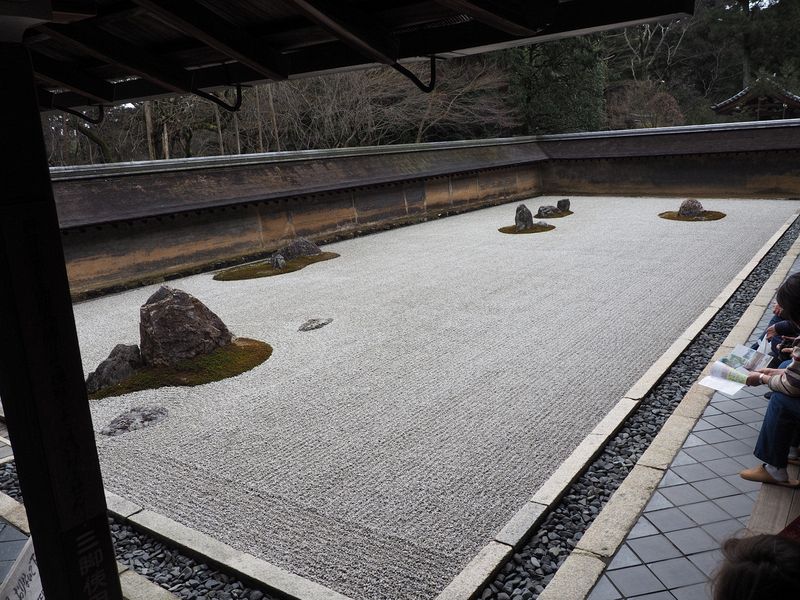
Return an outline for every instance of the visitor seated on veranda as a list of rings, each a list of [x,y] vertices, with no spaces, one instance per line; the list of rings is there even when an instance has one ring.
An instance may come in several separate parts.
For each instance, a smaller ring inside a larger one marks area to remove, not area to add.
[[[760,535],[751,537],[729,539],[722,545],[723,559],[714,578],[713,600],[787,600],[800,598],[800,546],[797,542],[778,535]]]
[[[789,479],[787,471],[789,452],[800,424],[800,346],[794,346],[791,353],[791,360],[785,368],[767,369],[752,372],[748,377],[747,384],[753,386],[767,384],[772,393],[756,445],[754,453],[756,457],[763,461],[763,465],[740,472],[741,477],[748,480],[791,487],[800,487],[800,481]],[[777,301],[782,309],[782,317],[791,321],[796,325],[800,323],[800,274],[793,274],[781,285],[777,293]]]

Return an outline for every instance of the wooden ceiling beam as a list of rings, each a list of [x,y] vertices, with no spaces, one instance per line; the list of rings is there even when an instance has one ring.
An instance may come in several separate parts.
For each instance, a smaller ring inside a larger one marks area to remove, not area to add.
[[[311,20],[334,35],[340,40],[376,62],[387,64],[393,64],[397,62],[398,54],[397,45],[391,33],[378,24],[369,16],[359,11],[351,4],[334,3],[328,0],[287,0]]]
[[[262,43],[241,29],[228,24],[218,15],[196,2],[188,0],[134,0],[136,4],[142,7],[168,25],[220,52],[272,80],[281,80],[286,78],[288,73],[288,60],[278,52]]]
[[[458,13],[467,15],[479,22],[514,36],[527,37],[534,35],[543,29],[552,22],[558,5],[558,0],[541,0],[537,2],[528,1],[524,2],[499,2],[491,0],[436,0],[437,3]]]
[[[194,90],[192,74],[179,66],[170,64],[162,58],[151,54],[142,48],[126,42],[84,22],[80,22],[67,25],[48,24],[38,28],[53,38],[69,46],[75,47],[101,60],[115,65],[132,74],[148,80],[171,92],[178,93],[190,93]]]
[[[31,52],[32,63],[37,78],[53,86],[66,88],[96,102],[103,103],[114,102],[114,86],[107,81],[75,68],[68,64],[35,52]]]

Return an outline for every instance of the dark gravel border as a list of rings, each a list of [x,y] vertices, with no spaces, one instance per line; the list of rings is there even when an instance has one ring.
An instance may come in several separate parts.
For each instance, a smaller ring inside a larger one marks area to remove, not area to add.
[[[116,518],[109,516],[109,522],[117,560],[154,583],[185,600],[279,600],[263,589],[246,584],[236,577],[224,573],[185,554],[181,551],[138,530]],[[0,490],[21,503],[22,496],[19,488],[15,462],[0,466]]]
[[[572,550],[613,493],[620,485],[732,329],[800,234],[800,220],[796,220],[783,235],[715,316],[684,351],[660,381],[646,396],[618,433],[607,444],[602,453],[568,490],[560,502],[548,512],[543,522],[526,543],[504,565],[494,579],[477,597],[483,600],[536,599]]]

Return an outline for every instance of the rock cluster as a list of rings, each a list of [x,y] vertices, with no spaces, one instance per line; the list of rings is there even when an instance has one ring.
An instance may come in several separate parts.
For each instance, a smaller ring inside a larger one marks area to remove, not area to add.
[[[535,218],[549,218],[556,217],[560,216],[562,211],[555,206],[549,205],[547,206],[540,206]]]
[[[229,344],[232,340],[233,336],[220,318],[195,297],[183,291],[163,285],[140,309],[140,333],[142,358],[147,365],[158,366],[171,366],[182,360],[210,353],[217,348]]]
[[[697,199],[687,199],[682,202],[678,211],[679,216],[686,217],[695,217],[700,215],[705,211],[702,205]]]
[[[117,344],[106,359],[100,363],[96,369],[87,376],[86,383],[87,393],[92,394],[103,388],[117,384],[135,373],[135,371],[144,365],[138,345],[131,345]]]
[[[557,202],[557,209],[560,211],[564,212],[568,212],[570,209],[570,200],[566,198],[562,199]]]
[[[140,309],[140,346],[118,344],[106,359],[86,378],[87,392],[91,394],[122,381],[144,366],[173,366],[180,361],[209,353],[232,342],[233,335],[217,315],[191,294],[168,286],[161,286]]]
[[[297,238],[287,245],[277,250],[273,253],[273,256],[280,254],[285,261],[290,261],[295,258],[303,256],[312,256],[320,254],[322,251],[316,244],[304,238]]]
[[[516,231],[522,231],[533,228],[533,216],[530,210],[526,206],[525,204],[521,204],[516,208],[515,221],[515,225]]]
[[[168,416],[168,412],[166,408],[158,406],[146,406],[142,407],[136,407],[120,415],[114,419],[105,427],[99,433],[108,436],[115,436],[153,425],[164,420]]]

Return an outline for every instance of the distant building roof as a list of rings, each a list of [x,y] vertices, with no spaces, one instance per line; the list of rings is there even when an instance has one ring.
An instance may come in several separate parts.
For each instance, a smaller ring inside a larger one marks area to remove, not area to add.
[[[733,96],[711,107],[714,112],[721,115],[727,115],[743,113],[753,113],[757,119],[784,118],[790,118],[794,116],[800,116],[800,96],[793,94],[781,86],[771,78],[759,78],[752,84],[748,86]]]

